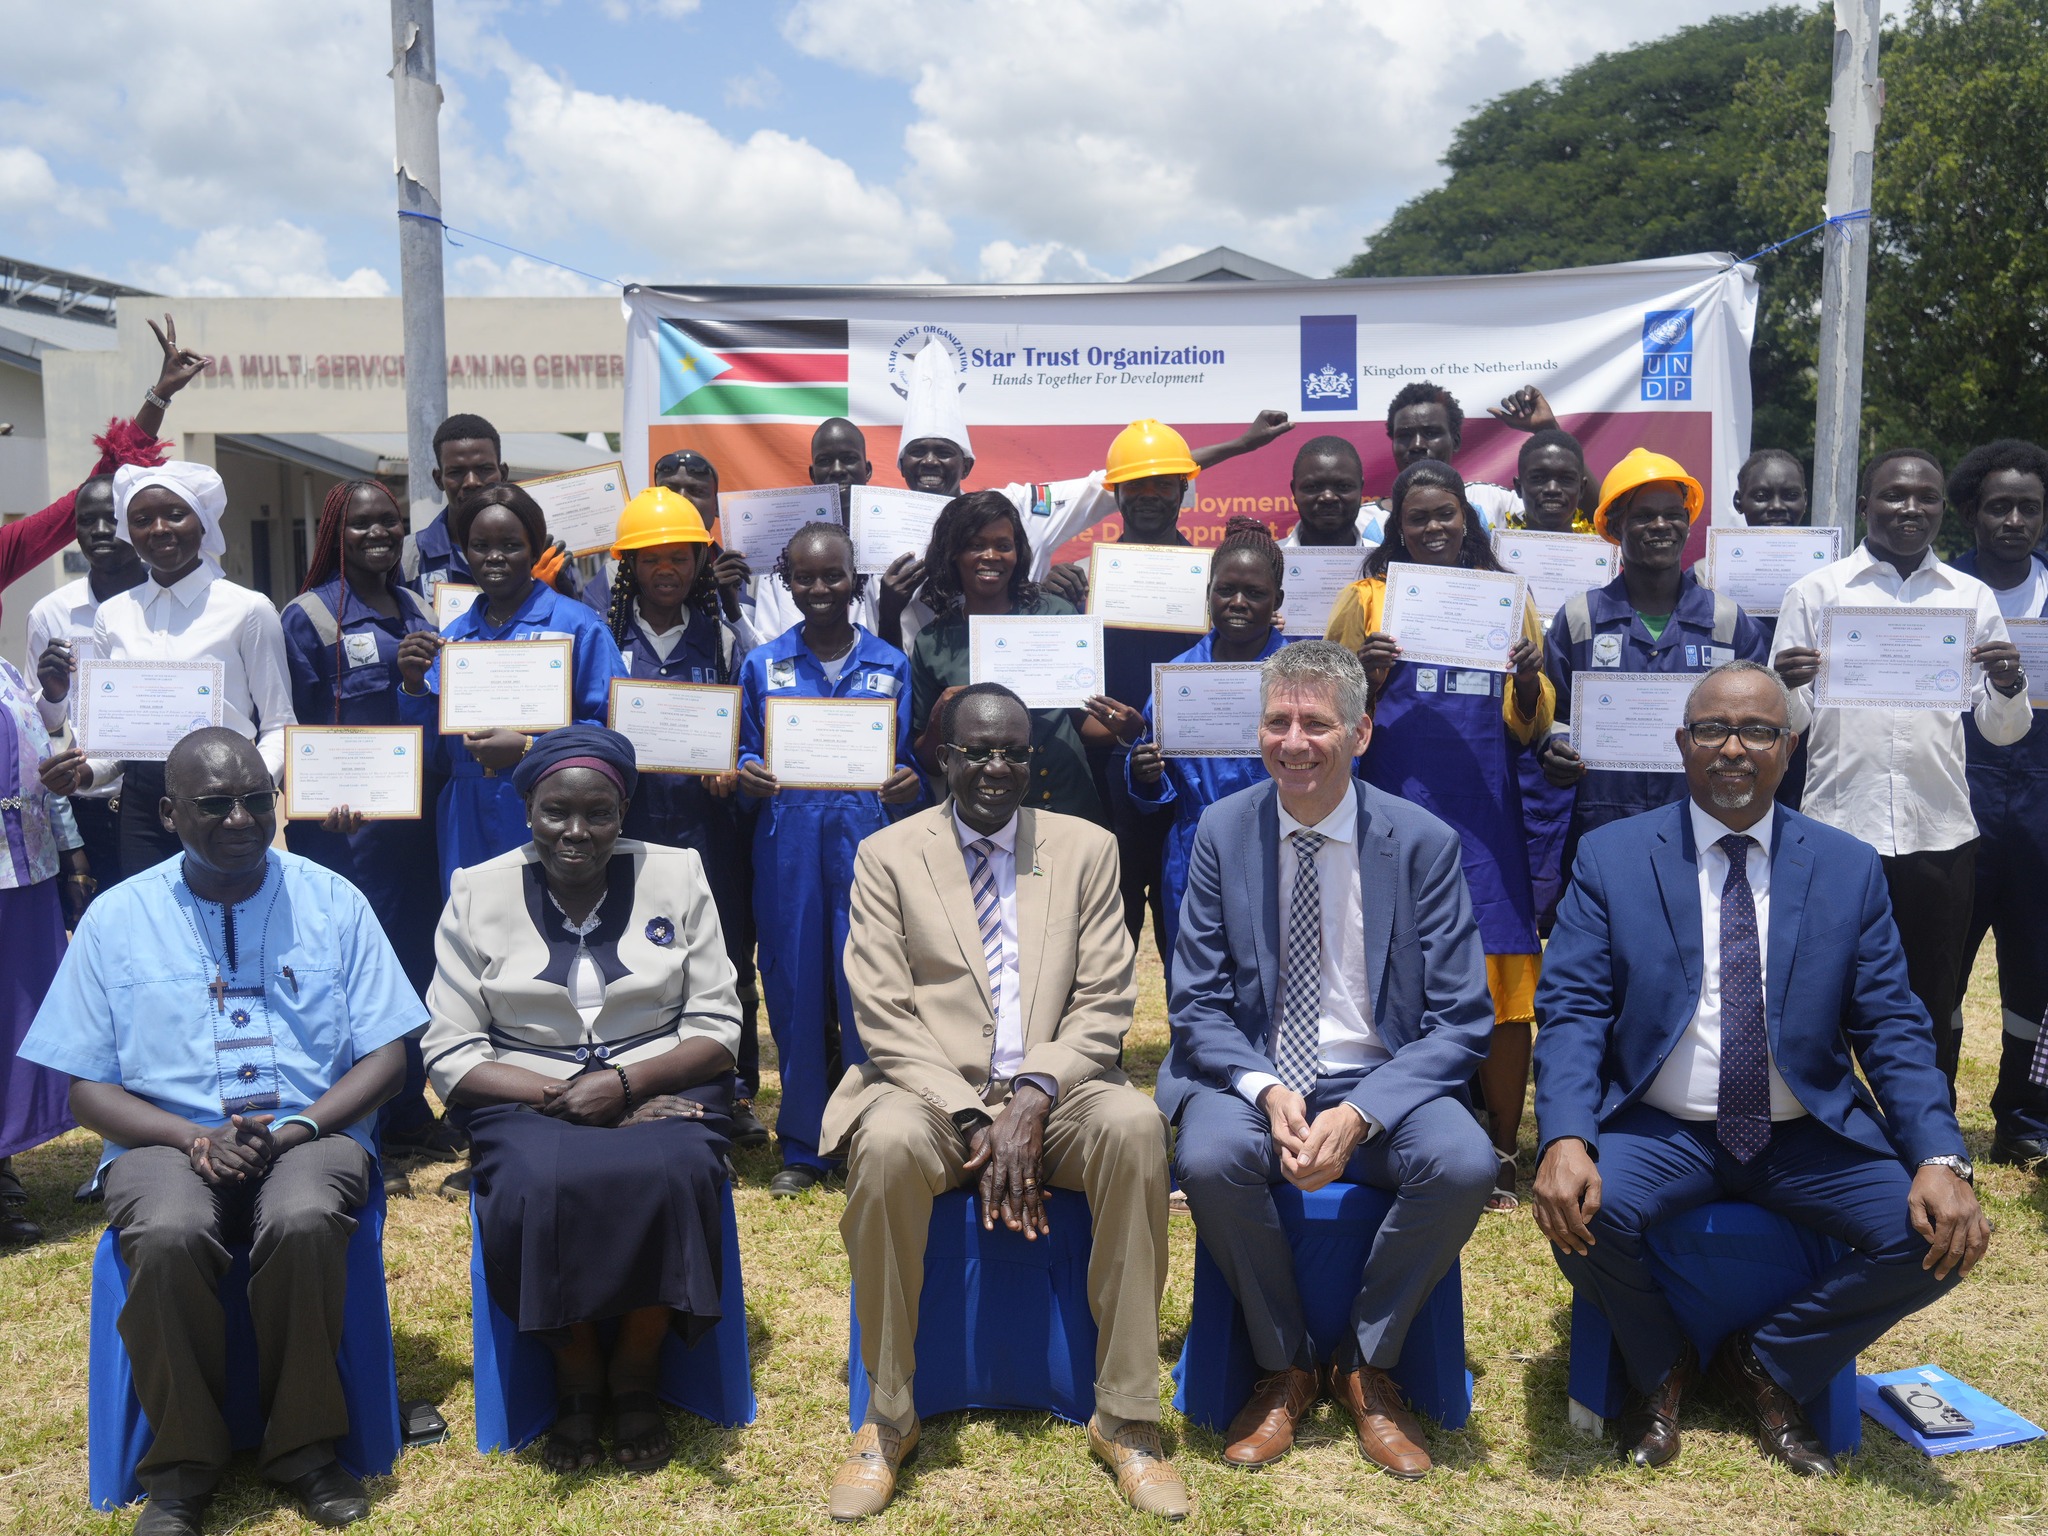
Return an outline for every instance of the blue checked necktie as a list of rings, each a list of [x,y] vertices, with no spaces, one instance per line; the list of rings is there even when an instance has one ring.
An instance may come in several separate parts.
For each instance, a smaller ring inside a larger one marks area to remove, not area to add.
[[[1289,834],[1298,858],[1290,898],[1282,1005],[1274,1052],[1278,1075],[1285,1086],[1306,1097],[1318,1076],[1322,964],[1320,883],[1315,858],[1327,836],[1302,829]]]
[[[2029,1083],[2036,1088],[2048,1088],[2048,1014],[2044,1014],[2028,1076]]]
[[[1754,840],[1746,834],[1731,833],[1715,843],[1729,859],[1729,871],[1720,894],[1720,969],[1721,1037],[1718,1093],[1717,1139],[1739,1163],[1749,1164],[1763,1149],[1771,1136],[1768,1050],[1755,900],[1747,872],[1748,850]]]
[[[992,1013],[1000,1019],[1002,1001],[1002,973],[1003,951],[1001,906],[990,857],[995,845],[991,839],[979,839],[966,846],[971,859],[970,876],[971,891],[988,974]]]

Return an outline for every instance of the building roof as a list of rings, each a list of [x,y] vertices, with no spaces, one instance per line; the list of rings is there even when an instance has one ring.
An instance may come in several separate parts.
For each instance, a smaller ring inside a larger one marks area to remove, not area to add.
[[[1210,282],[1218,281],[1306,281],[1306,275],[1286,269],[1226,246],[1218,246],[1207,251],[1130,279],[1134,283]]]

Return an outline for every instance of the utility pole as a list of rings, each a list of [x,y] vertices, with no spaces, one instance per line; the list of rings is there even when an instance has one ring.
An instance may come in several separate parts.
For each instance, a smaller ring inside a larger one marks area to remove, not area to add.
[[[1819,342],[1813,522],[1841,526],[1845,550],[1855,542],[1855,496],[1859,463],[1867,279],[1872,220],[1829,223],[1824,232],[1821,328]],[[1883,101],[1878,68],[1881,0],[1834,0],[1835,30],[1825,215],[1831,219],[1872,207],[1874,140]]]
[[[433,0],[391,0],[394,98],[396,118],[396,174],[405,366],[408,482],[411,526],[416,530],[434,519],[442,497],[433,480],[433,434],[447,414],[447,392],[438,120],[443,95],[437,84]]]

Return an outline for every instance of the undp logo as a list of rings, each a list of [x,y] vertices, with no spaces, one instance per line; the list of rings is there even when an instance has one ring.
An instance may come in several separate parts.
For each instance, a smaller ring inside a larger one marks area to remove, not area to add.
[[[1673,401],[1693,399],[1693,308],[1646,311],[1643,323],[1640,398],[1645,401]]]

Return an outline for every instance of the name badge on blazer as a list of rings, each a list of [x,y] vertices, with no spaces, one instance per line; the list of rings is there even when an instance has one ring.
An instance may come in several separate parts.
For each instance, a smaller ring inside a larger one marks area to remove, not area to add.
[[[1619,669],[1622,659],[1622,637],[1618,634],[1609,633],[1593,636],[1591,659],[1592,666],[1598,668]]]
[[[349,667],[375,664],[378,660],[378,649],[376,635],[368,633],[347,634],[343,637],[345,653]]]

